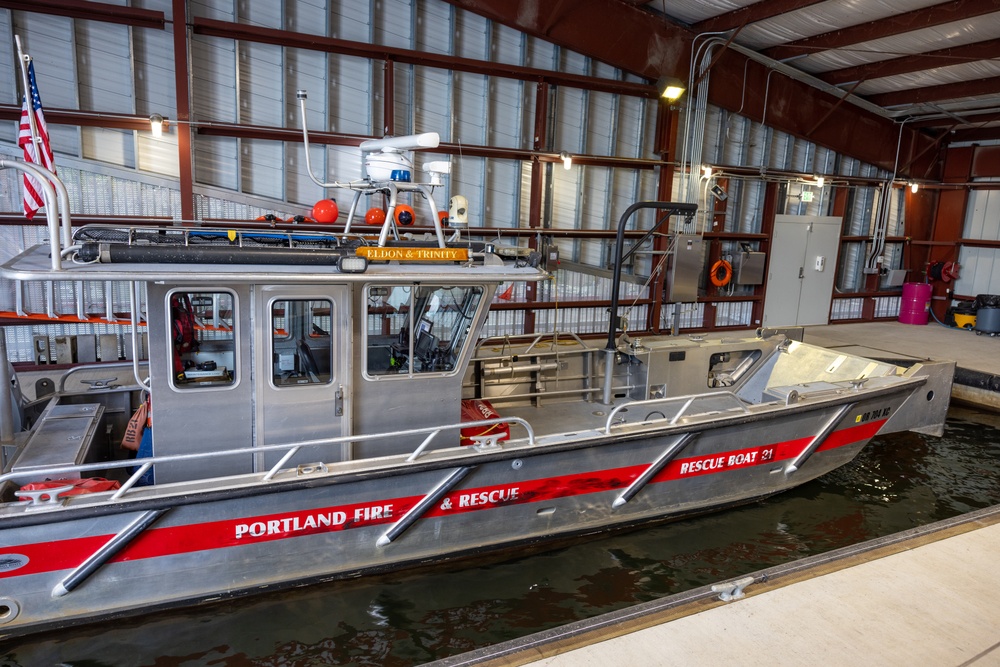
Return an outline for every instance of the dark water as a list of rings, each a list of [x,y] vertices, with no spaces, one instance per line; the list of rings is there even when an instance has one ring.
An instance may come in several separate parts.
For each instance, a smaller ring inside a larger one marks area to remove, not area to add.
[[[928,523],[1000,503],[1000,417],[956,410],[951,413],[944,439],[905,433],[875,439],[853,463],[788,493],[736,510],[579,543],[538,554],[489,563],[470,563],[331,584],[44,635],[0,647],[0,666],[72,665],[77,667],[148,666],[164,667],[225,666],[414,665],[441,658]]]

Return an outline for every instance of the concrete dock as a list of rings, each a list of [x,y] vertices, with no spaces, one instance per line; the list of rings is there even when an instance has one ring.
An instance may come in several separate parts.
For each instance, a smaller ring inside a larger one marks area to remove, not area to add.
[[[781,667],[813,664],[828,667],[943,665],[1000,665],[1000,609],[992,598],[1000,579],[995,557],[1000,547],[1000,509],[996,507],[751,574],[742,598],[724,602],[712,585],[433,663],[434,667],[456,667],[469,665],[562,667],[640,665],[699,667],[726,665]]]
[[[737,580],[708,586],[431,663],[434,667],[535,665],[545,667],[642,665],[699,667],[725,664],[774,667],[813,664],[829,667],[941,665],[960,666],[1000,665],[1000,607],[992,599],[1000,581],[996,554],[1000,553],[1000,507],[994,507],[754,573]],[[987,410],[1000,410],[1000,338],[934,324],[922,326],[888,322],[806,327],[804,342],[875,358],[907,360],[955,360],[958,366],[952,400]]]

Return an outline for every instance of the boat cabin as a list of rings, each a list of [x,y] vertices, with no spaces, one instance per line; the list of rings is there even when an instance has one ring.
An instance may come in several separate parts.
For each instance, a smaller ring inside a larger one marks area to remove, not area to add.
[[[459,422],[464,371],[496,286],[490,282],[457,285],[398,279],[392,281],[308,283],[201,282],[197,285],[159,282],[147,284],[147,309],[153,454],[159,456],[195,453],[209,445],[220,450],[252,445],[270,445],[337,437],[347,434],[409,429]],[[253,472],[275,465],[278,453],[205,461],[177,462],[156,467],[157,483]],[[411,451],[416,441],[403,437],[390,442],[346,443],[339,455],[326,447],[321,457],[306,448],[287,464],[367,458]]]

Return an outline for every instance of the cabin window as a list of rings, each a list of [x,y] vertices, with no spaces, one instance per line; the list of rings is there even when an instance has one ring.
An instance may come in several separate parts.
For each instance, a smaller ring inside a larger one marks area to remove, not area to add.
[[[332,354],[331,317],[333,305],[329,299],[289,299],[274,301],[271,306],[272,350],[272,381],[275,387],[290,387],[303,385],[330,384],[332,377]]]
[[[481,286],[407,285],[371,285],[367,288],[366,337],[366,353],[365,368],[369,376],[404,375],[455,372],[468,338],[475,315],[481,303],[484,291]]]
[[[172,291],[168,297],[169,322],[170,328],[168,338],[171,348],[174,386],[181,388],[214,387],[233,385],[236,381],[236,372],[234,296],[229,292],[204,292]]]

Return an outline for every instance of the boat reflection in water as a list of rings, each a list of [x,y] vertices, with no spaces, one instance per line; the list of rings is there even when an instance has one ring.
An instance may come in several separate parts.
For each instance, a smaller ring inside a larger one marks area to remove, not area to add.
[[[504,562],[474,563],[442,569],[430,568],[291,591],[29,638],[0,651],[11,667],[47,664],[138,665],[171,664],[281,665],[291,667],[321,664],[406,666],[426,662],[829,551],[1000,503],[1000,419],[953,409],[943,439],[905,433],[876,438],[853,462],[798,489],[734,510],[595,539]]]

